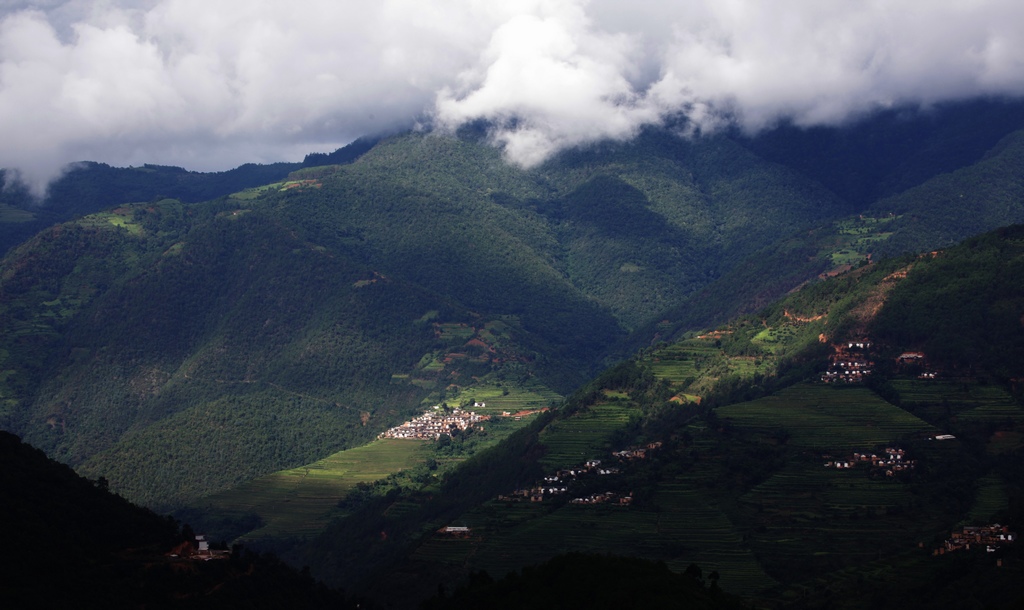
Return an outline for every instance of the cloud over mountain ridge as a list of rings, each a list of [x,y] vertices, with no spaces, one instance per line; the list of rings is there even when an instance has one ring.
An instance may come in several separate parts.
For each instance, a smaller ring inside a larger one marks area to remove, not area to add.
[[[87,158],[116,164],[169,163],[196,169],[225,169],[243,162],[295,159],[310,151],[333,149],[360,135],[420,125],[449,128],[482,118],[494,126],[491,136],[514,163],[536,165],[558,150],[605,138],[628,139],[643,126],[685,117],[691,126],[707,131],[729,122],[753,132],[786,118],[802,125],[838,124],[879,108],[930,104],[979,96],[1024,95],[1024,5],[1012,0],[937,0],[922,7],[908,2],[813,3],[785,0],[771,5],[743,0],[693,2],[678,6],[653,1],[624,3],[614,0],[518,0],[498,4],[467,0],[439,3],[387,0],[376,3],[316,0],[205,3],[197,0],[26,1],[0,0],[0,166],[15,167],[38,188],[66,163]]]

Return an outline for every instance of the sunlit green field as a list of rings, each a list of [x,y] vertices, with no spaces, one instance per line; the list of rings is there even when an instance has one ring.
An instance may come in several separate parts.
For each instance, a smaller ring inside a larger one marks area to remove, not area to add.
[[[320,531],[337,512],[338,501],[358,483],[375,481],[423,462],[431,452],[431,443],[411,440],[379,439],[367,445],[342,451],[302,467],[277,472],[254,480],[222,493],[210,497],[206,503],[221,511],[237,513],[255,512],[264,520],[264,527],[248,534],[243,538],[251,538],[312,535]]]
[[[301,467],[276,472],[207,498],[200,504],[215,513],[229,515],[258,514],[264,523],[262,527],[243,536],[241,540],[268,537],[302,537],[319,533],[332,518],[343,515],[337,505],[356,484],[373,482],[424,463],[429,458],[436,458],[441,471],[465,459],[466,455],[448,456],[435,454],[436,445],[432,441],[404,439],[378,439],[366,445],[342,451]],[[463,400],[486,403],[484,408],[466,407],[492,417],[491,421],[482,423],[485,434],[473,436],[473,451],[480,451],[497,443],[513,431],[529,423],[536,413],[517,418],[501,416],[505,412],[536,411],[560,400],[561,396],[538,384],[509,391],[497,386],[474,387],[464,393]]]

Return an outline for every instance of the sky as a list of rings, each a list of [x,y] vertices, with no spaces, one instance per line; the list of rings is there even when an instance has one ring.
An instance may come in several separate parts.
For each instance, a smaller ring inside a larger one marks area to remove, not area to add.
[[[447,131],[480,118],[492,124],[491,138],[512,163],[533,167],[563,149],[609,138],[625,141],[646,125],[685,124],[691,133],[705,133],[733,124],[753,133],[784,120],[807,126],[844,124],[882,108],[931,105],[979,96],[1024,96],[1024,2],[1013,0],[519,0],[0,0],[0,167],[14,168],[38,193],[69,163],[88,159],[120,166],[159,163],[203,171],[225,170],[247,162],[299,161],[309,152],[329,152],[360,136],[411,128]]]

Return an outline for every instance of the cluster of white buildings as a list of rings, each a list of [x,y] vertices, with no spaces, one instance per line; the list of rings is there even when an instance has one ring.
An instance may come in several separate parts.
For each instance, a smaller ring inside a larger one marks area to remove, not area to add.
[[[581,467],[557,470],[554,474],[545,476],[542,484],[514,490],[511,494],[498,494],[497,501],[519,501],[542,502],[545,497],[565,494],[568,490],[568,484],[584,476],[595,474],[601,476],[619,474],[620,467],[602,465],[602,460],[593,459],[585,462]],[[626,505],[632,503],[632,493],[622,496],[609,492],[571,499],[570,504],[588,504],[611,503]],[[645,459],[651,451],[662,447],[662,442],[656,441],[641,447],[634,447],[624,450],[613,452],[613,456],[625,461],[636,459]]]
[[[595,504],[608,504],[631,505],[633,497],[632,492],[625,496],[616,495],[612,492],[606,492],[602,494],[593,494],[589,496],[573,498],[570,502],[572,504],[582,504],[586,505]]]
[[[872,362],[865,359],[857,358],[840,358],[834,359],[826,372],[822,373],[821,380],[826,383],[861,383],[872,371]]]
[[[867,356],[873,344],[868,338],[857,341],[852,341],[841,344],[833,345],[834,352],[830,359],[829,369],[821,375],[821,380],[826,383],[861,383],[865,377],[871,374],[873,363]]]
[[[378,437],[383,438],[411,439],[424,440],[437,440],[442,434],[448,435],[457,430],[464,431],[490,418],[488,415],[480,415],[472,411],[465,411],[456,408],[450,411],[442,410],[440,406],[435,406],[430,410],[426,411],[423,415],[388,430]]]
[[[655,441],[644,446],[631,448],[619,451],[613,452],[613,456],[624,460],[641,459],[645,459],[648,451],[659,449],[662,445],[662,441]]]
[[[970,550],[973,543],[977,549],[984,545],[986,552],[995,552],[998,548],[1016,542],[1017,534],[1009,530],[1009,526],[997,524],[982,526],[965,526],[961,530],[952,532],[951,537],[945,541],[944,545],[936,550],[934,554],[942,554],[953,551]]]
[[[914,469],[917,460],[908,460],[904,449],[892,447],[886,447],[883,455],[854,452],[849,460],[830,460],[823,465],[827,468],[848,469],[864,464],[876,469],[882,469],[889,478],[900,472]]]

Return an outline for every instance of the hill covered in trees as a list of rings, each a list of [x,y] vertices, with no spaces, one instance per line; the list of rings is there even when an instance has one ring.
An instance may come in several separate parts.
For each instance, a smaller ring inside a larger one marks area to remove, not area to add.
[[[887,177],[888,190],[853,194],[808,151],[823,145],[847,164],[878,132],[895,128],[887,116],[822,140],[783,129],[755,141],[723,134],[694,140],[649,130],[633,141],[568,152],[530,172],[509,165],[470,130],[456,138],[416,133],[358,142],[332,156],[310,156],[303,167],[246,167],[220,177],[160,168],[117,170],[96,166],[71,172],[50,191],[80,212],[117,200],[121,204],[46,229],[11,251],[0,266],[0,326],[3,330],[0,422],[90,477],[104,476],[125,496],[155,506],[172,507],[285,467],[293,467],[365,442],[431,404],[468,401],[471,386],[493,394],[565,395],[604,365],[638,348],[759,306],[818,274],[840,271],[882,253],[945,244],[970,232],[1024,217],[1017,186],[1019,112],[1014,104],[991,104],[909,122],[901,149],[916,161],[903,169],[890,157],[864,163],[866,175]],[[933,196],[954,189],[1000,205],[956,207]],[[202,203],[186,203],[193,197],[217,194],[286,168],[291,174]],[[925,171],[945,141],[963,145]],[[954,211],[972,222],[948,222]],[[864,207],[875,194],[892,196]]]
[[[678,574],[696,565],[722,589],[766,605],[789,607],[961,607],[968,599],[998,606],[1019,602],[1024,556],[1019,541],[976,543],[965,549],[954,542],[971,528],[994,528],[1015,534],[1023,527],[1024,408],[1021,402],[1022,360],[1014,355],[1023,343],[1024,227],[1015,226],[974,238],[952,248],[873,263],[808,286],[762,310],[706,332],[659,346],[608,370],[578,390],[558,409],[447,473],[438,486],[419,487],[413,483],[362,497],[320,536],[287,551],[293,560],[310,563],[320,576],[400,605],[459,581],[470,584],[450,601],[473,599],[470,590],[497,591],[518,581],[512,575],[496,586],[492,578],[570,552],[626,555],[664,562]],[[398,578],[404,583],[400,592],[386,585]]]
[[[195,545],[194,533],[187,527],[180,528],[172,518],[159,516],[108,492],[106,479],[88,481],[7,432],[0,432],[0,493],[0,516],[9,526],[4,540],[12,557],[1,578],[6,603],[23,608],[49,608],[73,605],[120,607],[201,608],[228,607],[273,608],[277,607],[330,608],[357,607],[338,593],[330,590],[268,555],[259,555],[236,548],[211,561],[186,556]]]

